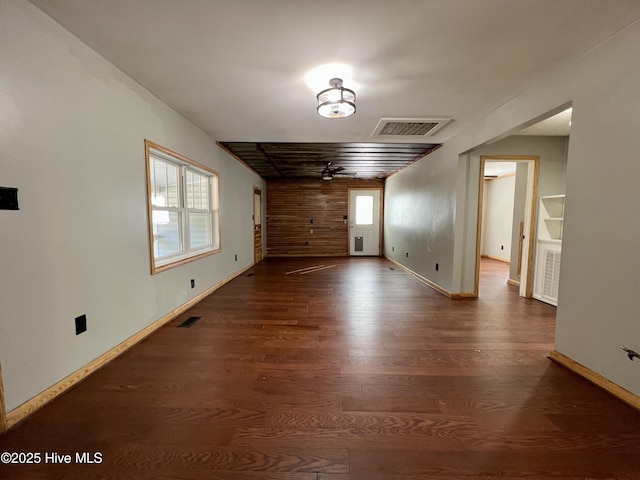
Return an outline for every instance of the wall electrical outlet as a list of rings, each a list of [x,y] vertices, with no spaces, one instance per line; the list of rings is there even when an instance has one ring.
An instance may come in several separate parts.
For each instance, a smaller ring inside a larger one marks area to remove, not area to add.
[[[191,279],[190,282],[191,287],[192,289],[195,288],[195,279]]]
[[[19,210],[18,203],[18,198],[17,196],[18,192],[18,188],[8,187],[0,187],[0,209],[11,210]]]
[[[78,335],[86,331],[87,329],[87,324],[86,315],[84,314],[75,318],[75,327],[76,335]]]

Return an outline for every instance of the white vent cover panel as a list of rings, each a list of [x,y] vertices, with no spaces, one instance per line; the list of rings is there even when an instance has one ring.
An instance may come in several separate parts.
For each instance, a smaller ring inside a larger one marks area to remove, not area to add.
[[[433,135],[447,123],[452,119],[449,118],[382,118],[379,122],[371,136],[400,136],[427,137]]]
[[[561,255],[561,251],[549,250],[544,251],[545,258],[543,283],[542,288],[542,296],[547,299],[551,300],[557,304],[559,282],[559,278]]]

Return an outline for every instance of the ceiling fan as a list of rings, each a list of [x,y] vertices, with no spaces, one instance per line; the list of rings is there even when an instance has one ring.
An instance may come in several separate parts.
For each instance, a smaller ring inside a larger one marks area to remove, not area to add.
[[[325,167],[322,171],[321,173],[322,177],[322,180],[332,180],[336,174],[345,169],[343,168],[345,167],[337,167],[332,169],[330,166],[331,166],[331,161],[327,161]]]

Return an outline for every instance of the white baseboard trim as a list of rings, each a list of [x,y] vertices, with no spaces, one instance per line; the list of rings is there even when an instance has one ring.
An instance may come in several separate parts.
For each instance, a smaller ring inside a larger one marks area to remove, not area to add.
[[[550,359],[579,375],[597,386],[601,388],[620,400],[640,411],[640,396],[634,394],[614,383],[603,376],[586,367],[561,353],[553,350],[550,355]]]
[[[407,267],[396,261],[386,256],[384,257],[395,265],[409,273],[414,276],[427,285],[438,292],[452,299],[452,294],[443,288],[438,285],[415,272]]]
[[[9,429],[54,399],[103,366],[171,321],[227,283],[254,267],[254,263],[224,279],[172,311],[95,359],[83,367],[64,378],[37,395],[6,414],[5,430]]]

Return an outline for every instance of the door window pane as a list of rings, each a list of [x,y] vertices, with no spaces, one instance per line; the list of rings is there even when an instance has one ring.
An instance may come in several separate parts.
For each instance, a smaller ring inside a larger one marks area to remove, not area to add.
[[[373,204],[374,196],[356,196],[356,204],[355,221],[356,225],[373,225]]]

